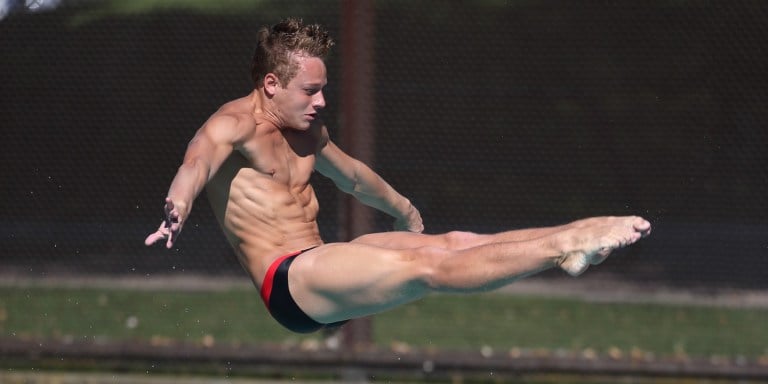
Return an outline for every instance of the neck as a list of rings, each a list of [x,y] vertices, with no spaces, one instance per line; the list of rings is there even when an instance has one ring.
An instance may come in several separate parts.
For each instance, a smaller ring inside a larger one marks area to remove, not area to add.
[[[251,112],[254,117],[266,118],[268,120],[274,123],[278,128],[282,129],[283,127],[282,121],[275,112],[270,99],[263,93],[263,89],[256,88],[251,94],[250,98],[252,107]]]

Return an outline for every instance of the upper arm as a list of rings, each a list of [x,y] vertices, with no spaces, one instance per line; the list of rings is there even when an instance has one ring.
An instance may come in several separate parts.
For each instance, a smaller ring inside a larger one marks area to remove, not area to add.
[[[359,165],[359,161],[346,154],[331,141],[329,139],[318,154],[315,166],[315,169],[323,175],[331,179],[341,189],[347,191],[351,190],[357,182],[357,173]]]

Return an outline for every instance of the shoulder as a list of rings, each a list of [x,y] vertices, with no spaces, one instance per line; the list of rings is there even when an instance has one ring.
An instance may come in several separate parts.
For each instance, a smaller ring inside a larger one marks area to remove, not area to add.
[[[257,125],[255,121],[242,114],[225,113],[217,112],[210,117],[201,128],[200,132],[214,141],[220,141],[235,142],[243,140],[254,132]]]
[[[327,146],[330,142],[330,136],[328,130],[326,126],[322,121],[323,120],[319,120],[311,126],[310,130],[312,135],[315,139],[317,144],[317,151],[320,151]]]
[[[260,122],[251,114],[249,109],[245,106],[241,99],[238,99],[227,103],[223,105],[214,113],[209,118],[201,128],[201,132],[215,141],[236,142],[240,142],[246,140],[252,136],[265,125],[264,122]]]

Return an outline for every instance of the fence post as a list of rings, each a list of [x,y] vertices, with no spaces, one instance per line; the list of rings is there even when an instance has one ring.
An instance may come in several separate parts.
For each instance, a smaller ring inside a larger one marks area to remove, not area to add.
[[[372,0],[342,0],[341,43],[339,47],[341,54],[341,105],[340,144],[347,153],[369,165],[373,166],[374,156],[374,97],[373,93],[374,71],[373,53],[374,47],[373,35],[374,5]],[[343,196],[340,206],[340,240],[347,241],[369,232],[371,228],[372,213],[370,209],[348,196]],[[351,321],[343,329],[343,346],[346,351],[352,352],[369,347],[372,342],[372,321],[369,317]]]

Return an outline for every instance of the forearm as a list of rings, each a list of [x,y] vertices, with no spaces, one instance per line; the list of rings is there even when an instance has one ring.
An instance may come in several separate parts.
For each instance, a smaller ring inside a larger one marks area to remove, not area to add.
[[[197,160],[192,162],[186,162],[180,166],[177,173],[172,182],[168,192],[168,196],[174,203],[185,218],[187,216],[195,199],[203,189],[208,178],[208,172],[206,167]]]
[[[355,181],[349,193],[362,203],[381,211],[399,220],[406,220],[412,215],[417,212],[409,200],[399,193],[389,184],[364,164],[360,163],[356,171]]]
[[[413,212],[414,208],[409,200],[395,190],[391,186],[378,176],[374,176],[367,179],[363,179],[352,189],[351,194],[362,203],[377,209],[397,219],[405,219]]]
[[[319,172],[333,180],[337,187],[341,190],[352,195],[362,203],[381,211],[395,218],[395,229],[419,232],[423,231],[423,226],[420,214],[413,206],[409,200],[404,197],[365,164],[345,154],[329,141],[318,157],[315,167]]]

